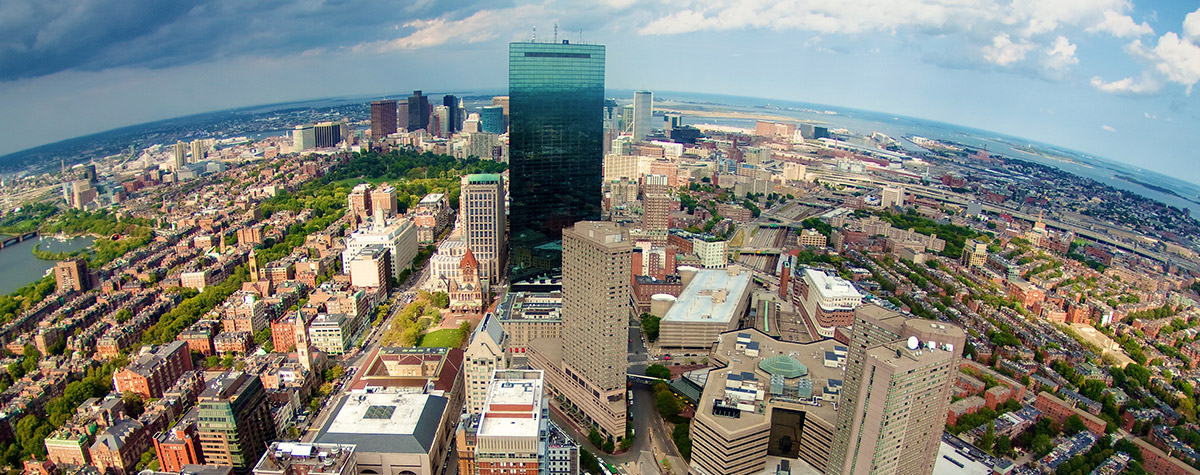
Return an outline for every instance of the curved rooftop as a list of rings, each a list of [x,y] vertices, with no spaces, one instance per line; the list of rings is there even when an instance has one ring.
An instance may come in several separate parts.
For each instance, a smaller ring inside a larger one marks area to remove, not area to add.
[[[796,359],[790,356],[784,355],[778,355],[762,360],[759,364],[759,368],[772,375],[778,375],[788,379],[803,377],[808,375],[808,368]]]

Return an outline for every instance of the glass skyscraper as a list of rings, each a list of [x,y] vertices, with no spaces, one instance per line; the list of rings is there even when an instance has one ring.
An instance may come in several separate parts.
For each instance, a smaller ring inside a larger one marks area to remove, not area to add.
[[[602,110],[604,99],[605,46],[563,43],[510,43],[509,73],[510,157],[510,278],[513,283],[539,275],[561,273],[561,238],[563,229],[579,221],[598,220],[601,216],[603,145]]]

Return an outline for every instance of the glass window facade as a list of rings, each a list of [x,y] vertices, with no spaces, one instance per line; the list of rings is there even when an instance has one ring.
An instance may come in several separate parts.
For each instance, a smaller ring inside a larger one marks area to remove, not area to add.
[[[510,279],[515,282],[543,274],[558,274],[561,269],[561,230],[579,221],[600,219],[602,195],[603,131],[602,114],[604,98],[605,47],[601,45],[523,42],[510,44],[509,72],[510,196]]]

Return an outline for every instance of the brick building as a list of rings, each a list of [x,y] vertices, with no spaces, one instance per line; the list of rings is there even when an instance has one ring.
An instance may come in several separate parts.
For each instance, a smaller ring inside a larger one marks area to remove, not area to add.
[[[187,342],[179,340],[160,346],[149,352],[144,352],[126,367],[114,374],[113,379],[117,393],[129,391],[147,398],[161,398],[165,390],[171,387],[182,373],[193,368]]]

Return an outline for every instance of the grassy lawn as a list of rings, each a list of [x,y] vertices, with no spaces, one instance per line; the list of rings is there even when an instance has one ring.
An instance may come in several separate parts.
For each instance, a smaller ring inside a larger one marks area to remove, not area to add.
[[[443,329],[423,334],[418,345],[419,347],[445,347],[454,348],[458,347],[461,343],[460,333],[458,329]]]

